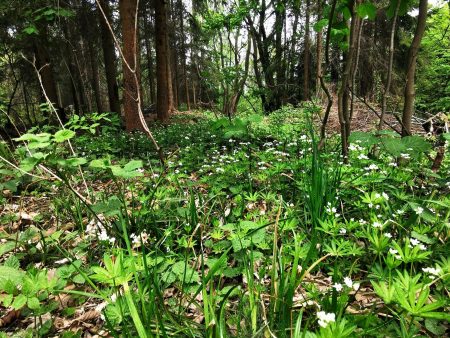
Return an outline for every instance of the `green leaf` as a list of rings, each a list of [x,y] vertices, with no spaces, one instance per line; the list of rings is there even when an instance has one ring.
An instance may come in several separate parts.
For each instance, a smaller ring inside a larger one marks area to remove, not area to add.
[[[0,245],[0,256],[2,256],[7,253],[13,250],[16,246],[15,242],[10,241]]]
[[[315,23],[313,27],[316,32],[320,32],[324,27],[328,26],[329,19],[324,18]]]
[[[27,304],[28,308],[32,310],[36,310],[40,308],[40,303],[37,297],[32,297],[28,299]]]
[[[376,18],[376,14],[377,10],[376,6],[370,2],[360,4],[357,8],[357,14],[362,18],[366,18],[367,16],[370,20],[374,20]]]
[[[129,162],[124,166],[124,170],[129,171],[134,171],[143,167],[143,162],[140,160],[133,160]]]
[[[93,168],[104,169],[108,168],[110,164],[110,163],[109,159],[95,159],[90,162],[89,167]]]
[[[25,274],[23,271],[7,266],[0,266],[0,290],[3,290],[5,283],[10,280],[11,281],[16,285],[21,284],[23,278]]]
[[[32,157],[28,157],[21,161],[20,166],[20,167],[23,171],[28,172],[32,170],[40,161],[41,160]]]
[[[177,276],[178,280],[179,280],[185,283],[199,282],[200,278],[198,274],[192,267],[188,265],[183,261],[180,261],[175,263],[172,267],[172,272]],[[183,279],[183,275],[184,277],[184,282]]]
[[[425,322],[425,328],[438,337],[439,336],[443,337],[446,331],[446,327],[444,325],[440,324],[438,320],[434,319],[426,319]]]
[[[348,19],[349,21],[352,16],[349,8],[347,7],[343,7],[342,11],[344,18],[347,22]]]
[[[29,25],[29,26],[23,29],[23,32],[29,35],[38,35],[39,33],[39,32],[36,26],[34,25]]]
[[[349,138],[349,142],[357,144],[363,147],[369,147],[373,145],[378,143],[378,139],[372,134],[367,132],[352,132]]]
[[[85,282],[85,278],[80,274],[78,274],[74,276],[72,280],[73,280],[74,283],[79,284],[84,284]]]
[[[67,129],[63,129],[65,130],[61,130],[55,133],[54,138],[54,139],[57,143],[61,143],[66,141],[74,137],[75,136],[75,132],[71,130]]]
[[[5,307],[9,307],[11,304],[13,300],[13,294],[10,294],[6,295],[3,299],[3,306]]]
[[[401,139],[404,146],[407,151],[412,153],[412,156],[414,153],[421,152],[425,152],[430,150],[431,146],[429,142],[428,142],[423,138],[419,136],[408,136]]]
[[[76,167],[87,163],[87,160],[84,158],[71,158],[67,159],[61,159],[56,162],[61,166],[68,167]]]
[[[12,307],[16,310],[18,310],[22,308],[27,302],[27,298],[25,295],[21,294],[19,294],[14,300],[12,304]]]
[[[52,134],[46,133],[42,133],[38,134],[25,134],[18,138],[13,139],[16,141],[26,141],[33,142],[46,143],[50,141],[51,135]]]
[[[406,152],[406,148],[402,142],[403,141],[399,138],[383,137],[382,139],[381,137],[382,143],[382,144],[387,152],[394,156],[400,156],[401,153],[405,153]]]

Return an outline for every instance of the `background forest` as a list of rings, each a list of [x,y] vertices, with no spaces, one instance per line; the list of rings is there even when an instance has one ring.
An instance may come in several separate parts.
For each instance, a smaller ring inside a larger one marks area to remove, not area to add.
[[[448,241],[450,212],[450,162],[448,155],[450,104],[450,5],[449,1],[405,0],[370,1],[366,0],[63,0],[0,0],[0,295],[0,337],[296,337],[444,337],[448,331],[450,266]]]

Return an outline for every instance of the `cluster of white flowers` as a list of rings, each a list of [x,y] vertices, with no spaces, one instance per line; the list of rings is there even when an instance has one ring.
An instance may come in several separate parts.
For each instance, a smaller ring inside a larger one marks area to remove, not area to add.
[[[360,283],[354,283],[350,277],[345,277],[343,281],[344,284],[350,289],[352,289],[356,291],[359,289],[360,285]],[[343,287],[342,283],[335,283],[333,286],[334,289],[339,292],[343,290]]]
[[[328,326],[330,323],[335,322],[335,320],[336,318],[334,313],[327,313],[323,311],[319,311],[318,313],[317,311],[318,324],[322,327],[324,328]]]
[[[379,169],[379,167],[377,165],[372,163],[373,164],[371,164],[368,166],[364,168],[364,170],[369,171],[375,171]]]
[[[364,149],[363,147],[357,144],[351,143],[349,146],[349,150],[354,151],[363,151]]]
[[[421,215],[423,213],[424,209],[422,207],[418,206],[415,210],[415,211],[417,215]]]
[[[392,248],[389,249],[389,254],[393,255],[397,260],[401,260],[401,256],[399,255],[397,250]]]
[[[107,241],[111,243],[111,244],[115,244],[116,238],[112,236],[109,236],[107,231],[100,220],[98,220],[92,219],[87,225],[85,231],[87,236],[90,237],[96,237],[101,241]],[[103,218],[101,215],[99,217]]]
[[[373,222],[372,226],[375,228],[380,228],[380,230],[383,226],[383,223],[376,221],[374,222]]]
[[[427,268],[422,268],[422,271],[429,274],[430,276],[430,278],[434,279],[435,277],[440,275],[442,271],[440,267],[435,268],[431,267],[425,267]]]
[[[428,248],[426,246],[417,239],[413,238],[410,238],[410,247],[419,247],[419,249],[424,251]]]
[[[409,153],[401,153],[400,156],[401,157],[404,159],[410,159],[411,158]]]
[[[341,215],[337,212],[337,208],[336,207],[332,207],[331,203],[329,202],[327,202],[327,205],[325,209],[328,214],[334,214],[335,217],[339,217]]]
[[[137,248],[141,246],[142,244],[146,244],[149,242],[149,238],[148,234],[144,231],[139,235],[137,235],[134,233],[131,234],[130,237],[132,241],[132,244],[133,248]]]

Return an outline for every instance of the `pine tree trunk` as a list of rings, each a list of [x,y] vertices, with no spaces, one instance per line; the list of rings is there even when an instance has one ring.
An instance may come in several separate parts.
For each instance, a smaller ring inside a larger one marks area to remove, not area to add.
[[[157,116],[160,121],[167,121],[169,117],[169,97],[168,58],[167,18],[166,5],[164,0],[155,0],[155,30],[156,50],[157,94]]]
[[[120,17],[122,26],[123,52],[124,59],[122,63],[123,65],[123,99],[126,131],[143,130],[143,127],[139,117],[139,106],[140,102],[139,85],[139,58],[138,33],[136,29],[136,22],[137,0],[120,0],[119,5]]]
[[[106,81],[108,90],[109,108],[110,111],[118,113],[120,115],[121,111],[117,79],[117,73],[116,58],[114,42],[112,37],[112,33],[109,29],[107,21],[112,23],[111,11],[109,5],[109,0],[97,0],[101,7],[97,6],[97,11],[99,18],[101,34],[103,54],[105,66]]]

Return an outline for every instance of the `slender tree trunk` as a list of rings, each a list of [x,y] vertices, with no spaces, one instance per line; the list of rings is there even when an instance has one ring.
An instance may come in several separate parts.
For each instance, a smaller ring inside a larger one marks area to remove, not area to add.
[[[101,10],[97,4],[97,9],[100,25],[102,45],[105,68],[106,79],[108,91],[109,107],[110,111],[118,113],[120,115],[121,111],[117,78],[117,72],[115,48],[113,38],[106,21],[112,22],[112,17],[109,4],[109,0],[98,0],[98,4],[100,4]],[[105,15],[103,15],[102,10],[103,10]]]
[[[140,130],[144,130],[139,115],[139,77],[139,52],[137,22],[137,0],[119,0],[119,6],[120,16],[122,27],[123,51],[124,60],[123,61],[123,80],[124,89],[123,96],[126,131]]]
[[[84,0],[82,4],[81,27],[86,27],[81,29],[83,35],[87,44],[87,52],[89,61],[90,69],[90,74],[89,78],[91,83],[91,88],[93,92],[97,110],[99,113],[104,111],[100,86],[99,78],[98,59],[98,55],[96,50],[95,45],[96,36],[93,28],[97,27],[95,17],[90,16],[89,4]]]
[[[36,66],[39,71],[42,81],[43,90],[44,90],[47,96],[55,108],[59,118],[64,123],[68,120],[65,112],[63,108],[59,104],[60,101],[58,95],[56,83],[52,70],[52,66],[49,55],[45,47],[46,44],[41,41],[35,41],[34,45],[35,49],[36,62]],[[43,28],[43,41],[47,41],[46,36],[46,32]]]
[[[355,84],[356,76],[359,66],[360,54],[361,39],[363,26],[364,26],[364,19],[360,19],[359,27],[357,35],[357,42],[355,54],[356,54],[355,61],[352,68],[351,73],[351,97],[350,112],[350,116],[349,120],[351,121],[353,117],[354,109],[355,88]]]
[[[428,0],[420,0],[418,20],[413,40],[409,49],[407,65],[408,65],[406,77],[406,83],[404,93],[404,105],[402,119],[402,137],[411,135],[411,127],[414,110],[415,88],[415,80],[416,62],[422,38],[426,27],[427,10]]]
[[[349,91],[348,87],[351,79],[351,71],[353,66],[354,58],[357,46],[357,38],[360,22],[361,21],[359,17],[356,13],[355,8],[360,2],[360,0],[351,0],[350,6],[352,14],[350,30],[349,45],[348,51],[345,57],[344,70],[342,75],[340,87],[338,93],[338,112],[341,132],[342,154],[344,158],[344,162],[348,163],[348,139],[350,132],[349,96]]]
[[[181,0],[178,0],[177,4],[179,12],[179,17],[181,36],[181,52],[182,50],[181,57],[181,61],[183,72],[184,82],[185,98],[187,106],[187,110],[190,111],[191,107],[190,106],[190,97],[189,92],[188,77],[186,63],[187,50],[186,49],[186,42],[185,44],[186,39],[184,27],[184,9],[183,4]]]
[[[320,87],[321,87],[320,81],[320,77],[322,76],[322,42],[323,38],[322,34],[322,30],[321,30],[316,33],[316,64],[317,62],[316,69],[316,84],[315,86],[316,94],[317,96],[320,91]],[[322,0],[317,0],[317,13],[319,19],[322,14]]]
[[[155,0],[155,30],[157,73],[157,115],[159,120],[164,121],[168,120],[169,116],[169,93],[168,64],[168,56],[167,20],[166,5],[164,0]]]
[[[391,34],[390,34],[389,57],[389,61],[388,65],[386,85],[383,93],[382,100],[382,107],[380,119],[378,127],[379,132],[382,128],[384,123],[384,118],[387,108],[387,100],[390,90],[391,83],[392,79],[392,74],[394,55],[394,45],[396,25],[399,10],[401,2],[402,1],[398,0],[397,3],[392,21]]]
[[[310,85],[309,87],[310,79],[310,71],[309,73],[310,67],[310,0],[306,0],[305,28],[304,47],[304,62],[303,85],[303,98],[306,102],[310,100]]]
[[[149,87],[149,94],[150,100],[149,100],[151,104],[155,103],[155,98],[154,77],[154,70],[153,72],[154,64],[153,53],[149,33],[153,30],[149,21],[148,15],[151,17],[151,14],[144,13],[144,25],[146,33],[144,38],[146,51],[147,70]]]

